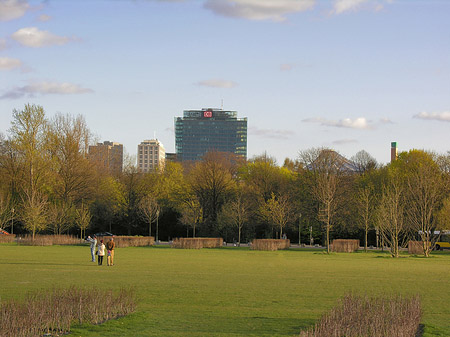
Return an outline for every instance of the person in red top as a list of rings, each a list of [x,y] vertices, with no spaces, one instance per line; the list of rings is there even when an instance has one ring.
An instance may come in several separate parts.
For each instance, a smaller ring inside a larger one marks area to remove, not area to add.
[[[111,237],[109,241],[108,241],[106,245],[107,253],[107,265],[109,266],[113,266],[114,264],[114,253],[115,243],[113,239],[113,237]]]

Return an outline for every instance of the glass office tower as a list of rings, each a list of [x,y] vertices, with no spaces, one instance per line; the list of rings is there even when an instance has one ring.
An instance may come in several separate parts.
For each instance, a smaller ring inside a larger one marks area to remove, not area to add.
[[[203,155],[209,151],[231,152],[243,158],[247,158],[247,118],[237,118],[237,111],[227,111],[220,109],[213,109],[209,108],[200,110],[185,110],[182,117],[175,117],[175,144],[177,159],[180,161],[197,161],[202,159]]]

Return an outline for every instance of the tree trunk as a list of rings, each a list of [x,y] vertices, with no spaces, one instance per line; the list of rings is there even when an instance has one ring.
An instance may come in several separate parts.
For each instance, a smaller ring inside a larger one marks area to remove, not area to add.
[[[238,245],[240,248],[241,238],[241,229],[239,226],[238,233]]]
[[[330,227],[329,222],[326,226],[326,238],[327,254],[331,253],[330,252],[329,237]]]
[[[365,231],[365,244],[364,251],[367,252],[368,240],[368,227],[366,222]]]

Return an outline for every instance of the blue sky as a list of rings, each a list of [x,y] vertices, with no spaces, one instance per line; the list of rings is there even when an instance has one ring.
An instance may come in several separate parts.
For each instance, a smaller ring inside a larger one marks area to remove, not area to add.
[[[8,133],[13,109],[22,109],[27,102],[42,105],[50,117],[58,112],[84,115],[90,128],[100,141],[107,140],[123,143],[127,152],[134,156],[139,142],[156,136],[165,146],[167,152],[174,152],[174,117],[182,115],[183,110],[220,107],[223,99],[225,109],[238,111],[239,116],[248,118],[248,158],[266,152],[282,164],[286,157],[296,159],[299,151],[318,146],[331,147],[349,158],[363,148],[383,164],[390,160],[390,141],[398,141],[399,151],[415,148],[445,152],[450,149],[450,1],[380,0],[140,0],[46,1],[0,0],[0,132]]]

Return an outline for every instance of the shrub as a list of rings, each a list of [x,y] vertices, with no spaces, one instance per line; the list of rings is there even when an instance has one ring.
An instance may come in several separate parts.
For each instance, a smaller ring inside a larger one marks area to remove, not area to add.
[[[411,254],[422,254],[424,253],[423,242],[421,241],[409,241],[408,246],[408,253]]]
[[[86,242],[74,236],[64,235],[35,235],[35,239],[33,240],[31,235],[26,235],[26,236],[16,241],[21,245],[38,246],[65,245],[76,245],[82,243]],[[114,236],[114,240],[117,248],[149,246],[153,245],[155,241],[154,237],[132,236]],[[111,238],[106,236],[104,237],[98,237],[97,240],[103,239],[105,244]]]
[[[97,324],[129,314],[135,310],[135,296],[133,291],[124,289],[115,293],[111,290],[104,290],[95,288],[89,289],[83,289],[72,287],[64,290],[56,289],[48,291],[43,290],[33,293],[28,293],[23,301],[12,300],[0,302],[0,337],[22,337],[49,335],[53,336],[70,333],[70,325],[84,323]]]
[[[359,240],[343,239],[335,239],[334,241],[333,239],[331,246],[331,250],[334,252],[344,252],[349,253],[357,251],[359,248],[360,242]]]
[[[418,296],[407,298],[399,296],[393,296],[389,298],[370,298],[366,296],[361,296],[347,295],[342,299],[340,304],[322,317],[314,327],[306,331],[300,332],[300,337],[318,337],[339,336],[354,337],[358,336],[379,337],[389,336],[402,337],[414,337],[419,329],[419,325],[422,313],[420,304],[420,300]]]
[[[75,236],[67,235],[35,235],[34,241],[31,235],[27,235],[23,237],[18,239],[17,241],[19,245],[36,246],[40,246],[63,245],[73,245],[80,244],[81,240]]]
[[[290,240],[288,239],[254,239],[251,244],[251,248],[252,250],[256,250],[275,251],[281,249],[289,249],[290,247]]]
[[[218,248],[222,247],[223,243],[223,239],[221,238],[177,238],[172,241],[171,247],[173,248],[190,249],[213,248]]]
[[[11,243],[15,241],[15,235],[0,235],[0,243]]]
[[[155,241],[155,237],[141,236],[114,236],[114,241],[116,244],[116,248],[135,247],[150,246],[154,245]],[[99,240],[103,238],[105,245],[108,240],[109,242],[109,237],[104,237],[100,238],[96,238]]]

